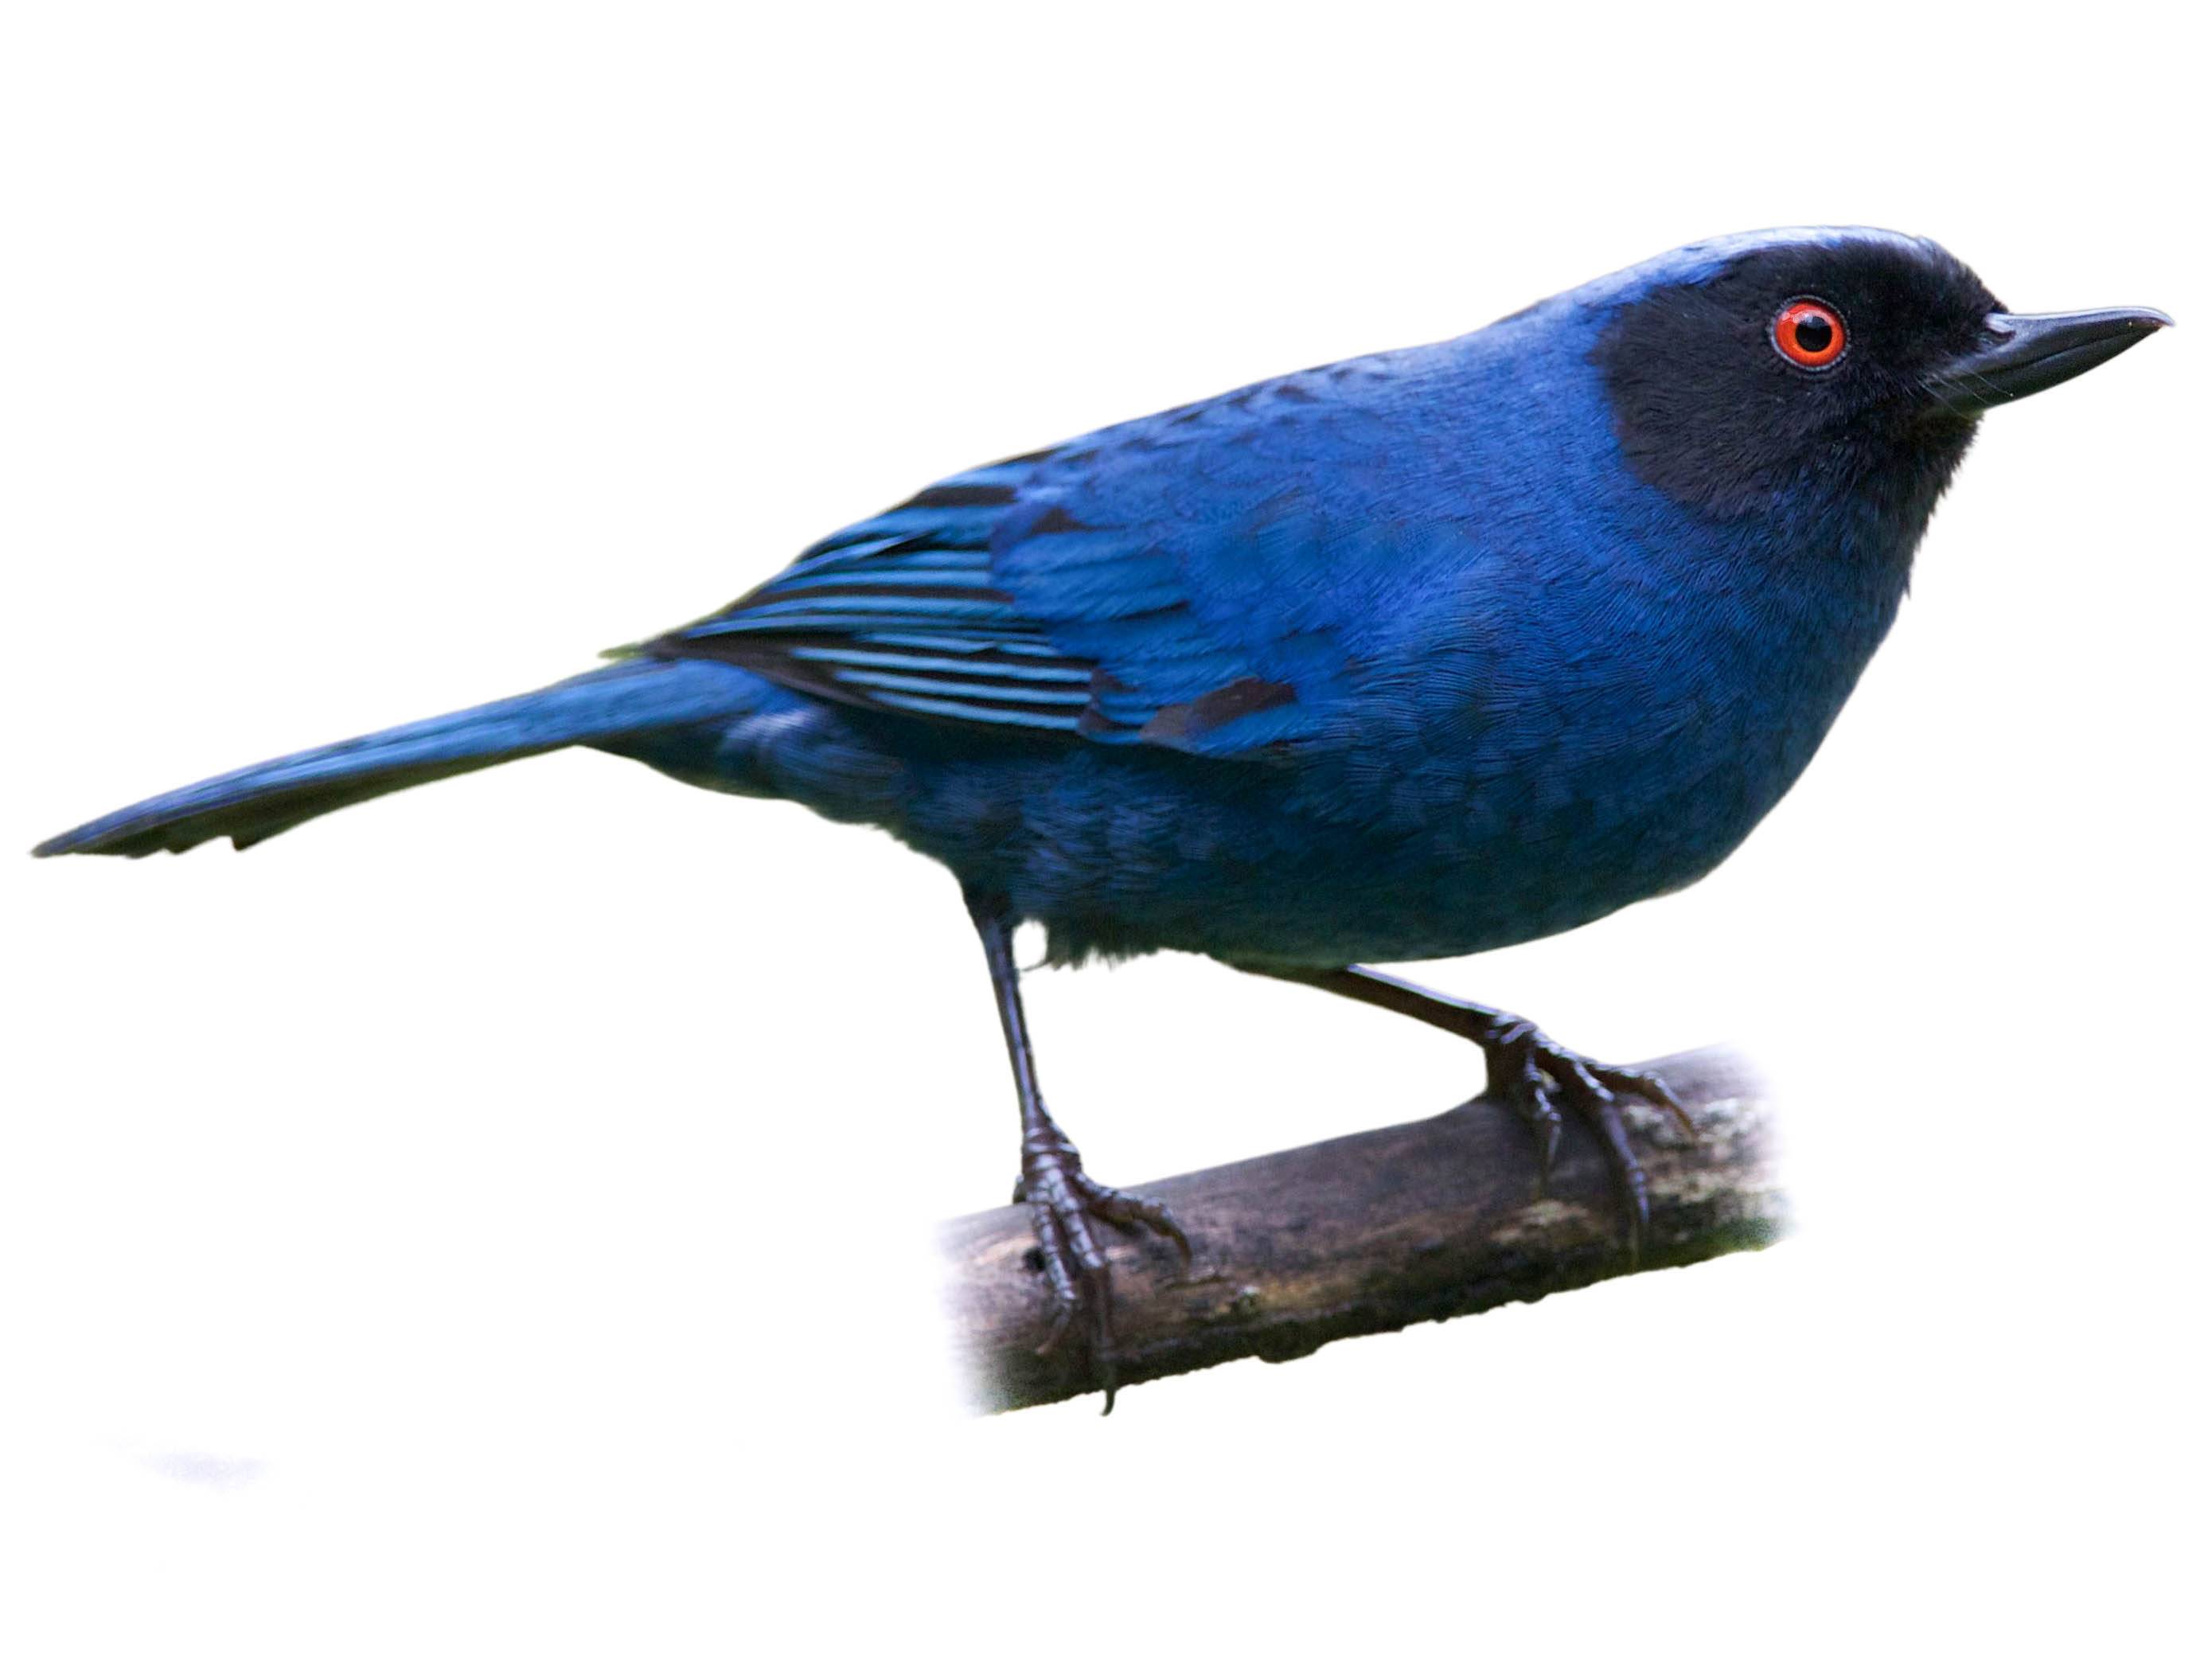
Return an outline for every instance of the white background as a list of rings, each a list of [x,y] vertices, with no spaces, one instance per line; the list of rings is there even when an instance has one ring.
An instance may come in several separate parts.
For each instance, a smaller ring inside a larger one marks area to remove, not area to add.
[[[1869,221],[1940,236],[2020,309],[2155,302],[2184,325],[2081,382],[1994,417],[1935,524],[1905,617],[1810,775],[1734,861],[1698,889],[1564,939],[1422,972],[1624,1060],[1729,1038],[1764,1065],[1785,1099],[1802,1234],[1774,1252],[1135,1391],[1107,1423],[1088,1404],[970,1421],[939,1352],[927,1224],[1004,1199],[1017,1133],[981,961],[948,878],[878,836],[570,753],[377,803],[267,845],[148,863],[5,860],[0,1643],[31,1654],[836,1651],[853,1644],[1138,1650],[2167,1651],[2197,1638],[2204,1480],[2204,504],[2202,56],[2178,12],[1951,24],[1936,8],[1742,8],[1661,24],[1588,10],[1470,21],[1474,9],[422,7],[13,9],[0,48],[6,847],[211,770],[544,682],[736,595],[813,537],[955,468],[1299,365],[1451,334],[1697,235],[1780,222]],[[1030,981],[1043,1079],[1094,1170],[1129,1182],[1442,1109],[1474,1087],[1474,1058],[1443,1038],[1188,958]]]

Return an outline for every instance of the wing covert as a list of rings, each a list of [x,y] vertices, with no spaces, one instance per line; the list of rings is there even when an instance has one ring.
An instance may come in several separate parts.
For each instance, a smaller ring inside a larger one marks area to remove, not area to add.
[[[809,547],[787,569],[720,611],[640,647],[653,655],[716,657],[834,701],[919,718],[1092,742],[1153,744],[1214,755],[1261,755],[1314,736],[1348,687],[1354,665],[1342,601],[1361,586],[1357,568],[1337,569],[1350,519],[1323,485],[1347,449],[1364,450],[1376,417],[1346,399],[1344,376],[1383,377],[1379,359],[1306,372],[955,476]]]

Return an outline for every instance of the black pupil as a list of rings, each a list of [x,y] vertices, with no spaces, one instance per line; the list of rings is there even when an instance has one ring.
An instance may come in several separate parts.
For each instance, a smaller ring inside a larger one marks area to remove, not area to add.
[[[1826,317],[1815,313],[1807,313],[1796,319],[1794,328],[1795,340],[1800,349],[1809,356],[1818,356],[1827,350],[1832,341],[1834,331],[1832,322]]]

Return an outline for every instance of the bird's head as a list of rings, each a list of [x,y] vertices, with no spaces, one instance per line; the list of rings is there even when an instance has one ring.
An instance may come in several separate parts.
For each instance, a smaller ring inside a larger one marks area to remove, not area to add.
[[[1637,474],[1682,505],[1717,517],[1740,518],[1812,497],[1872,496],[1922,519],[1962,456],[1984,410],[2052,386],[2116,356],[2171,321],[2158,311],[2130,308],[2034,315],[2008,313],[1968,267],[1932,241],[1874,229],[1826,228],[1759,233],[1691,246],[1595,285],[1583,297],[1603,318],[1591,358],[1604,380],[1617,441]]]

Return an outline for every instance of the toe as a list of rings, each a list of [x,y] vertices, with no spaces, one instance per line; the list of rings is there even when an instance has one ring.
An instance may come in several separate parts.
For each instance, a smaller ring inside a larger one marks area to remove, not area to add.
[[[1695,1134],[1696,1126],[1691,1113],[1672,1086],[1662,1078],[1650,1072],[1624,1068],[1603,1067],[1595,1068],[1616,1092],[1633,1095],[1668,1113],[1686,1133]]]
[[[1632,1261],[1638,1259],[1650,1221],[1649,1180],[1634,1151],[1618,1098],[1609,1093],[1594,1102],[1589,1116],[1607,1149],[1617,1185],[1627,1212],[1627,1249]]]
[[[1650,1183],[1630,1138],[1622,1103],[1628,1098],[1642,1099],[1669,1113],[1693,1137],[1697,1128],[1686,1108],[1666,1081],[1644,1071],[1592,1062],[1557,1043],[1529,1023],[1504,1015],[1477,1040],[1483,1045],[1490,1072],[1490,1092],[1515,1107],[1537,1139],[1544,1183],[1547,1187],[1561,1139],[1562,1108],[1571,1109],[1599,1136],[1627,1216],[1627,1249],[1632,1261],[1638,1257],[1650,1220]]]
[[[1188,1237],[1170,1208],[1158,1201],[1118,1194],[1121,1201],[1117,1207],[1121,1212],[1113,1218],[1125,1225],[1145,1229],[1168,1240],[1176,1249],[1184,1266],[1188,1267],[1193,1255]]]
[[[1539,1192],[1547,1190],[1559,1147],[1563,1122],[1553,1079],[1546,1073],[1533,1048],[1524,1046],[1499,1092],[1522,1119],[1534,1139],[1539,1159]]]
[[[1170,1207],[1159,1201],[1105,1186],[1086,1176],[1080,1176],[1077,1189],[1087,1212],[1127,1231],[1146,1230],[1169,1240],[1177,1249],[1187,1267],[1192,1258],[1188,1237]]]
[[[1054,1305],[1051,1327],[1045,1340],[1036,1351],[1041,1356],[1049,1355],[1060,1346],[1081,1306],[1081,1297],[1063,1224],[1050,1206],[1040,1203],[1031,1206],[1032,1226],[1038,1243],[1038,1253]]]
[[[1111,1412],[1120,1384],[1113,1323],[1113,1273],[1096,1230],[1101,1221],[1131,1231],[1149,1231],[1172,1242],[1188,1268],[1193,1254],[1188,1236],[1168,1206],[1159,1201],[1105,1187],[1085,1172],[1072,1146],[1039,1133],[1025,1144],[1023,1184],[1054,1305],[1050,1334],[1038,1352],[1046,1355],[1056,1350],[1079,1319],[1086,1328],[1091,1378],[1104,1395],[1104,1410]]]
[[[1638,1259],[1650,1222],[1649,1181],[1630,1137],[1622,1105],[1623,1097],[1651,1097],[1644,1095],[1641,1073],[1589,1061],[1553,1043],[1546,1048],[1544,1060],[1563,1094],[1597,1133],[1604,1147],[1626,1216],[1626,1248],[1632,1262]],[[1680,1115],[1679,1102],[1673,1108]]]

